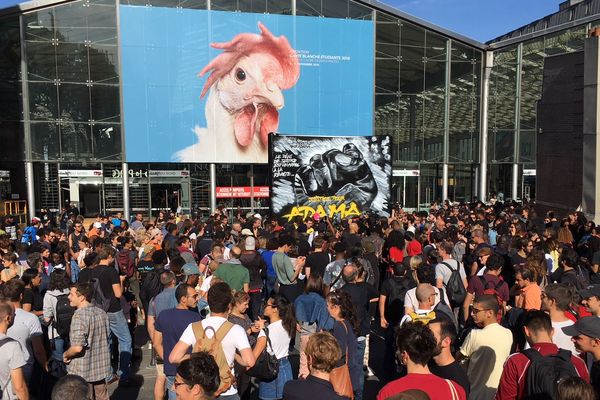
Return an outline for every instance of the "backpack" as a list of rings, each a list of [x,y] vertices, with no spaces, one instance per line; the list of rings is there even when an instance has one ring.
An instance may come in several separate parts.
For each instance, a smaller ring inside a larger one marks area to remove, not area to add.
[[[133,277],[135,268],[134,257],[133,253],[129,250],[123,249],[117,253],[115,262],[118,267],[121,274],[125,275],[129,278]]]
[[[102,289],[100,282],[99,275],[98,277],[94,277],[89,280],[93,290],[92,293],[92,303],[107,313],[110,307],[111,299],[110,297],[106,297]]]
[[[390,296],[386,300],[386,307],[396,308],[400,310],[404,310],[404,302],[405,296],[409,288],[409,283],[406,279],[399,277],[392,277],[391,280],[393,282],[391,286],[391,292]]]
[[[21,243],[30,244],[31,244],[36,240],[35,235],[36,237],[36,230],[37,229],[32,226],[27,226],[24,231],[21,238]]]
[[[160,276],[164,270],[163,268],[157,269],[155,269],[147,273],[143,280],[141,285],[140,298],[148,304],[149,304],[152,298],[161,293],[164,287],[160,280]]]
[[[521,352],[531,361],[527,372],[525,386],[525,398],[530,400],[539,399],[556,399],[556,388],[559,382],[568,377],[579,377],[577,372],[571,361],[571,352],[567,350],[561,349],[555,354],[543,356],[536,350],[531,348]]]
[[[576,286],[577,290],[581,290],[585,289],[590,285],[589,274],[587,270],[578,265],[576,271]]]
[[[61,338],[68,338],[70,332],[71,322],[76,308],[71,306],[67,294],[62,294],[57,296],[53,296],[57,299],[55,310],[55,314],[54,320],[52,324]]]
[[[501,323],[504,313],[503,301],[501,295],[499,294],[499,290],[505,282],[501,280],[492,288],[489,286],[492,282],[487,281],[484,276],[478,276],[481,282],[484,289],[483,294],[487,295],[491,295],[495,296],[498,303],[500,307],[497,317],[498,323]]]
[[[455,306],[462,305],[467,293],[461,277],[459,272],[460,264],[454,270],[447,262],[442,262],[451,272],[450,278],[448,280],[447,284],[444,285],[446,288],[450,302]]]
[[[445,318],[452,322],[457,332],[458,332],[458,322],[454,313],[448,304],[446,303],[443,289],[439,288],[440,300],[433,310],[436,314],[436,318]]]
[[[419,314],[415,312],[414,311],[408,314],[411,318],[411,322],[419,322],[423,324],[424,325],[426,325],[431,321],[436,318],[436,312],[433,310],[425,314]]]
[[[225,392],[235,383],[235,378],[231,371],[231,367],[228,363],[222,345],[222,341],[231,329],[234,324],[226,320],[216,332],[211,326],[204,328],[201,321],[199,321],[191,324],[196,340],[192,350],[192,354],[203,351],[212,355],[219,368],[220,384],[215,394],[216,397]],[[212,330],[213,334],[210,338],[206,336],[206,330]]]

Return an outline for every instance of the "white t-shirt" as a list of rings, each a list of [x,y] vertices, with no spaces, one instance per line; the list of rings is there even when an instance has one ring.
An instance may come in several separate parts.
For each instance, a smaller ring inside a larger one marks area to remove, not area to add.
[[[460,349],[461,353],[469,358],[467,372],[471,386],[471,392],[469,397],[475,399],[493,399],[498,387],[503,369],[504,362],[510,354],[513,339],[511,331],[494,322],[482,329],[474,329],[470,332],[465,341]]]
[[[24,367],[26,363],[23,352],[19,343],[15,340],[7,340],[7,335],[0,333],[0,339],[3,343],[0,349],[0,387],[5,390],[2,399],[17,399],[16,395],[13,393],[12,384],[12,380],[9,384],[11,370],[12,370]]]
[[[574,344],[571,339],[571,336],[567,336],[562,330],[562,328],[570,326],[575,323],[571,320],[560,322],[556,322],[552,321],[552,325],[554,332],[552,339],[553,343],[559,348],[571,351],[571,353],[575,355],[579,354],[579,351],[575,348]],[[529,343],[525,343],[525,349],[529,349],[530,347]]]
[[[35,336],[43,334],[39,319],[35,315],[20,308],[16,308],[15,311],[15,317],[14,324],[7,330],[7,335],[19,342],[23,351],[25,360],[29,369],[33,366],[34,360],[31,338]],[[29,372],[26,367],[26,374]]]
[[[228,363],[231,367],[231,373],[235,375],[233,368],[236,350],[239,351],[250,348],[247,335],[243,328],[239,325],[234,324],[221,343],[226,358]],[[224,317],[210,316],[201,321],[203,328],[212,327],[216,332],[226,320]],[[179,340],[193,347],[196,342],[196,338],[193,331],[192,324],[189,324]],[[234,385],[228,391],[220,394],[224,396],[233,395],[238,392]],[[206,332],[207,337],[212,337],[212,329]]]
[[[404,303],[404,308],[411,307],[415,310],[418,308],[418,301],[416,297],[416,288],[412,288],[405,294]],[[434,308],[440,301],[440,293],[438,288],[434,287],[436,295],[434,304]],[[447,296],[446,290],[444,290],[444,299],[446,304],[450,304],[449,300]]]
[[[280,359],[288,356],[289,346],[291,338],[290,336],[283,326],[281,320],[280,320],[273,323],[269,324],[268,328],[269,332],[269,337],[271,342],[271,346],[267,345],[266,347],[269,354],[275,355],[277,359]],[[265,332],[261,331],[258,336],[259,338],[265,336]]]

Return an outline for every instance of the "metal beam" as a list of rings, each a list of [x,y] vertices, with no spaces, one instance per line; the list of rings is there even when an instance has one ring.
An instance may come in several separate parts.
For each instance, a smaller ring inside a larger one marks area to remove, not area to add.
[[[489,87],[491,74],[493,66],[494,56],[494,52],[486,52],[483,54],[482,73],[481,102],[480,135],[480,157],[479,180],[479,199],[484,203],[487,199],[487,178],[488,148],[489,145],[488,136]]]

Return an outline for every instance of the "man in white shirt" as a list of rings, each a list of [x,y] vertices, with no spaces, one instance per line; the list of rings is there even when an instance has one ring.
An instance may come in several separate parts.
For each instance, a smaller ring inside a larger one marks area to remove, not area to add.
[[[416,289],[416,295],[418,302],[418,308],[411,313],[405,314],[400,323],[402,325],[407,322],[414,321],[420,321],[426,324],[431,320],[435,318],[434,306],[436,293],[432,285],[428,283],[420,283]]]
[[[226,321],[231,308],[232,296],[230,287],[225,282],[219,282],[212,285],[208,292],[208,302],[211,313],[207,318],[201,321],[203,327],[207,336],[210,337],[221,328]],[[234,376],[233,365],[235,360],[243,366],[251,367],[255,364],[255,359],[248,341],[247,335],[244,329],[239,325],[233,324],[223,339],[221,343],[227,362],[231,368],[231,372]],[[174,364],[178,364],[183,360],[189,358],[190,351],[196,344],[196,337],[191,323],[185,330],[169,356],[169,361]],[[233,385],[227,390],[219,395],[218,399],[235,400],[239,399],[236,387]],[[237,350],[240,355],[235,355]]]
[[[482,329],[472,329],[468,335],[456,356],[457,360],[468,359],[467,374],[471,383],[471,390],[469,398],[473,400],[490,400],[494,398],[501,376],[504,362],[509,357],[513,339],[512,332],[498,324],[497,317],[500,306],[496,297],[492,295],[483,295],[475,298],[471,313],[474,323]]]
[[[0,302],[0,386],[4,392],[4,398],[12,399],[13,398],[29,400],[29,395],[23,369],[26,365],[24,354],[19,342],[7,336],[7,330],[13,325],[15,317],[15,311],[13,306],[7,302]]]
[[[578,353],[570,337],[563,332],[563,328],[573,325],[575,323],[565,315],[565,311],[569,309],[573,296],[573,289],[565,285],[559,284],[548,284],[542,293],[542,302],[541,309],[549,314],[554,331],[552,341],[555,344],[560,348],[571,351],[574,355]]]

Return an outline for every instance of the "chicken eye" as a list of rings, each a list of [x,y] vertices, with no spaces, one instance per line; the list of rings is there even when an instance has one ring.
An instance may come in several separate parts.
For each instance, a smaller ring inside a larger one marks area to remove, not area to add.
[[[236,80],[243,82],[246,78],[246,74],[244,70],[240,68],[238,68],[235,73]]]

